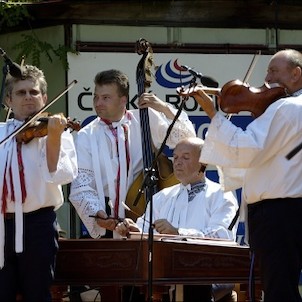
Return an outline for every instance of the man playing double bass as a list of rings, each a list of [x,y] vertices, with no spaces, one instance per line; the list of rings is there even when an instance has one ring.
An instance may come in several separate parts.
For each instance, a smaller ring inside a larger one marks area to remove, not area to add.
[[[73,182],[71,186],[70,200],[76,209],[82,221],[86,227],[91,237],[98,238],[105,236],[106,230],[113,231],[113,237],[119,236],[114,230],[119,218],[125,218],[125,209],[122,203],[126,198],[127,191],[143,168],[141,141],[141,132],[139,116],[139,110],[126,110],[129,94],[129,84],[128,77],[119,70],[107,70],[97,74],[94,81],[95,87],[93,101],[95,110],[97,114],[97,118],[78,132],[76,143],[78,158],[78,176]],[[148,108],[152,140],[155,148],[159,148],[176,113],[176,109],[164,102],[154,95],[149,93],[144,93],[140,98],[138,104],[140,108]],[[167,141],[167,145],[173,149],[179,140],[186,137],[195,136],[195,130],[186,113],[182,112],[175,124]],[[97,216],[101,219],[96,219],[89,216]]]
[[[120,238],[119,234],[114,230],[119,218],[125,218],[125,209],[122,203],[126,198],[127,192],[133,182],[143,169],[143,159],[141,137],[141,130],[139,110],[126,110],[129,94],[129,81],[127,75],[118,70],[106,70],[97,74],[94,79],[95,87],[93,101],[94,107],[97,114],[97,118],[78,132],[76,147],[78,158],[78,176],[71,185],[70,199],[78,214],[92,238],[111,237]],[[142,93],[138,103],[139,108],[148,108],[152,142],[155,148],[159,148],[176,113],[176,109],[164,102],[154,95],[149,93]],[[194,128],[186,113],[182,112],[175,124],[167,141],[169,147],[174,148],[177,142],[184,137],[196,137]],[[93,218],[89,216],[96,216],[100,218]]]

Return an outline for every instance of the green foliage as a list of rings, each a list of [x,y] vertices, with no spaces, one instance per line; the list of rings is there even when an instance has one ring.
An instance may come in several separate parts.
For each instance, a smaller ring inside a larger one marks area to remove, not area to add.
[[[25,19],[30,19],[31,17],[28,12],[25,6],[22,5],[21,0],[16,3],[17,1],[9,1],[7,2],[1,2],[0,5],[0,14],[1,18],[0,25],[0,30],[4,27],[12,27],[17,25]]]
[[[22,36],[24,39],[18,43],[15,44],[13,48],[19,51],[18,60],[20,61],[24,57],[31,60],[31,64],[35,65],[40,67],[41,60],[41,56],[45,55],[50,62],[52,62],[54,56],[58,57],[62,64],[64,69],[68,71],[69,65],[68,67],[67,54],[68,52],[77,53],[75,50],[70,48],[63,45],[59,45],[56,49],[50,43],[44,42],[38,39],[33,30],[31,35],[22,34]],[[41,2],[39,1],[23,1],[18,0],[14,1],[10,1],[6,2],[0,1],[0,29],[6,27],[4,28],[13,27],[18,25],[25,20],[30,21],[30,19],[33,19],[29,14],[26,8],[22,3],[26,3]]]
[[[65,70],[69,69],[67,58],[67,52],[77,53],[76,51],[70,48],[63,45],[59,45],[58,48],[54,48],[50,43],[43,41],[39,40],[35,35],[29,35],[23,34],[22,36],[24,39],[18,43],[12,48],[19,50],[19,54],[17,60],[21,61],[22,57],[25,57],[25,60],[30,58],[33,65],[40,67],[41,54],[44,54],[49,61],[53,63],[53,55],[59,58]]]

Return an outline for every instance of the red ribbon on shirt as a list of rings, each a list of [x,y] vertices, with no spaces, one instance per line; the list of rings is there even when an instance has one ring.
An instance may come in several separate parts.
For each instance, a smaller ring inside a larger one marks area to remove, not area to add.
[[[116,197],[114,209],[114,217],[117,218],[119,217],[118,212],[119,207],[120,191],[120,158],[118,158],[119,162],[117,174],[116,183]],[[125,135],[125,148],[126,152],[127,168],[127,175],[128,175],[130,160],[129,150],[128,137],[128,129],[126,125],[122,125]],[[117,128],[113,128],[112,122],[106,119],[101,119],[103,122],[107,124],[112,133],[115,138],[117,150],[117,153],[119,156],[118,139]]]
[[[27,195],[25,183],[24,168],[22,156],[22,143],[18,142],[20,143],[17,143],[17,157],[19,173],[21,188],[22,199],[22,203],[24,203]],[[2,195],[2,205],[1,212],[4,213],[6,212],[7,203],[8,189],[6,177],[7,166],[7,162],[6,164],[4,174],[4,179]],[[11,192],[11,200],[15,202],[15,191],[14,187],[12,173],[12,169],[10,165],[9,169],[9,173]]]

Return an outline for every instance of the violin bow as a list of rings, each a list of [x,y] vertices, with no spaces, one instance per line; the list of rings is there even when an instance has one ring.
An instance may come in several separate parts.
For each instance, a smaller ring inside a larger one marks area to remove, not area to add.
[[[249,66],[246,74],[243,80],[243,84],[244,83],[248,82],[249,79],[259,58],[261,54],[261,50],[258,51],[258,52],[254,54],[253,58]]]
[[[252,73],[261,54],[261,50],[259,50],[259,51],[255,53],[252,60],[244,77],[243,82],[243,83],[247,83]],[[232,116],[232,114],[228,114],[230,115],[227,115],[227,119],[229,119],[229,121]]]
[[[27,121],[25,123],[15,130],[9,135],[0,142],[0,147],[8,141],[14,137],[31,123],[37,116],[43,112],[53,104],[62,96],[72,88],[77,82],[77,80],[73,80],[67,87],[50,102],[43,107],[36,113]]]

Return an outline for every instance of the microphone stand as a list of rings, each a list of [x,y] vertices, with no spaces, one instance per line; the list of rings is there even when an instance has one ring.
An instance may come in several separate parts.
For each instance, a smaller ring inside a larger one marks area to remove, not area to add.
[[[154,237],[152,216],[153,210],[153,195],[155,192],[155,185],[158,179],[155,174],[155,169],[151,167],[149,171],[147,171],[146,176],[146,198],[149,204],[150,213],[149,218],[148,240],[148,300],[146,301],[152,302],[153,300],[153,245]]]
[[[155,186],[158,179],[156,175],[156,169],[155,169],[159,155],[161,154],[166,144],[166,142],[176,121],[178,118],[183,108],[184,102],[183,100],[178,111],[168,129],[165,137],[151,165],[151,167],[146,169],[145,175],[141,186],[139,190],[135,200],[132,206],[136,206],[139,200],[145,189],[146,194],[145,194],[147,202],[149,205],[149,218],[148,241],[148,300],[146,301],[153,302],[153,244],[154,240],[153,219],[153,195],[155,192]]]
[[[155,186],[158,179],[156,175],[156,169],[157,161],[165,146],[168,138],[170,134],[175,123],[180,115],[186,101],[187,101],[188,97],[184,97],[178,110],[172,122],[169,126],[165,137],[150,167],[146,169],[142,184],[134,201],[133,206],[136,206],[145,188],[147,204],[149,204],[149,210],[150,208],[149,217],[148,242],[148,300],[146,301],[153,302],[153,244],[154,238],[153,223],[153,195],[155,192]],[[194,77],[190,83],[190,87],[192,87],[196,81],[196,77]]]

